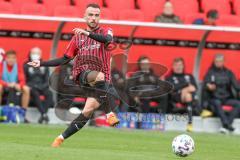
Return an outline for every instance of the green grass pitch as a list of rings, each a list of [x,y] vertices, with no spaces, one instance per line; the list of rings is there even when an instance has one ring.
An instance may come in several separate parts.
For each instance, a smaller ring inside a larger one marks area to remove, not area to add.
[[[217,134],[208,134],[196,133],[190,134],[195,141],[196,148],[194,153],[190,156],[185,158],[181,158],[174,155],[171,150],[171,142],[174,137],[182,133],[176,132],[163,132],[153,131],[131,130],[112,129],[87,127],[64,142],[63,146],[57,149],[49,147],[51,143],[56,136],[64,130],[66,126],[61,126],[51,125],[47,126],[43,125],[10,125],[0,124],[0,160],[173,160],[177,159],[196,160],[240,160],[240,136],[229,136]]]

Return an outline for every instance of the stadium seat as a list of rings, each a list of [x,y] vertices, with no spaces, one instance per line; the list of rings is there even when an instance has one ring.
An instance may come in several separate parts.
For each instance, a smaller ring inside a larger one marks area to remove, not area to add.
[[[230,112],[234,109],[233,106],[227,105],[223,105],[222,108],[225,112]]]
[[[123,10],[120,12],[119,13],[118,19],[120,20],[124,20],[137,21],[144,21],[144,15],[142,11],[141,10],[133,9],[129,9],[127,10]]]
[[[109,9],[105,8],[102,8],[101,11],[101,18],[104,19],[110,19],[111,20],[116,19],[116,15]]]
[[[204,0],[200,1],[203,3],[201,5],[204,12],[207,13],[209,10],[214,9],[219,10],[217,11],[221,14],[219,15],[224,14],[231,14],[231,11],[230,4],[229,0]]]
[[[35,3],[35,4],[39,2],[36,0],[10,0],[11,3],[15,6],[19,6],[20,7],[24,4],[30,4],[31,2],[31,4]]]
[[[101,0],[75,0],[76,7],[77,6],[82,6],[80,7],[85,8],[88,4],[92,3],[96,3],[97,4],[101,7],[103,6],[103,1]]]
[[[218,22],[217,20],[217,25],[226,26],[240,26],[240,17],[235,15],[220,15]]]
[[[199,12],[198,2],[195,0],[170,0],[172,3],[174,7],[174,13],[178,16],[182,18],[186,16],[188,14],[194,14]]]
[[[141,11],[143,11],[145,18],[146,21],[154,21],[155,16],[162,13],[163,6],[165,2],[165,0],[138,0],[138,3]]]
[[[41,4],[24,4],[22,7],[20,12],[22,13],[20,14],[33,15],[47,15],[47,12],[46,7],[45,7]]]
[[[118,0],[116,4],[116,0],[106,0],[107,7],[113,10],[118,11],[125,9],[134,9],[135,7],[134,0]]]
[[[54,11],[57,6],[70,6],[70,0],[43,0],[43,4],[46,8],[47,10],[47,14],[49,15],[53,15],[54,13]]]
[[[0,13],[10,14],[14,13],[14,10],[12,4],[8,2],[5,2],[1,1],[0,4]]]
[[[54,14],[53,14],[54,16],[65,17],[79,17],[80,15],[76,7],[74,6],[57,6],[54,10]]]
[[[202,18],[203,19],[205,19],[206,15],[205,17],[205,14],[200,13],[197,13],[193,14],[188,14],[182,19],[184,19],[184,23],[188,24],[192,24],[194,21],[194,20]]]
[[[16,13],[19,13],[21,9],[24,4],[37,4],[37,0],[11,0],[8,2],[11,2],[13,6]]]
[[[238,15],[240,15],[240,0],[234,0],[233,4],[233,8],[234,12]]]

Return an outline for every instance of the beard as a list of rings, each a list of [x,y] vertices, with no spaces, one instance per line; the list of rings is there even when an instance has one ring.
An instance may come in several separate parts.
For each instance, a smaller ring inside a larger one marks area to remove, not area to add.
[[[88,22],[88,27],[91,29],[95,29],[98,25],[98,23],[94,22],[90,22],[89,24]]]

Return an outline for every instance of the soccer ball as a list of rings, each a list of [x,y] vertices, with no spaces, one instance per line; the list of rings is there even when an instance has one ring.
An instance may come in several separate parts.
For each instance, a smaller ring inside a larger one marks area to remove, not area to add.
[[[172,147],[173,151],[176,155],[181,157],[185,157],[193,153],[193,152],[195,148],[194,144],[194,140],[188,135],[184,134],[176,136],[172,142]]]

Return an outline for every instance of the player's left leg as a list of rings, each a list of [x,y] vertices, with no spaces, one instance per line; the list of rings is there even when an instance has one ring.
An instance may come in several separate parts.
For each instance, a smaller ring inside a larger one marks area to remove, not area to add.
[[[61,135],[56,138],[52,144],[52,147],[58,147],[62,144],[64,140],[80,130],[88,121],[90,118],[92,114],[100,105],[105,99],[101,97],[97,98],[87,98],[87,99],[86,103],[82,112],[70,125]],[[95,71],[91,71],[87,70],[87,71],[82,73],[79,77],[80,83],[85,84],[83,85],[87,84],[98,89],[101,89],[106,90],[107,88],[106,84],[104,80],[105,80],[104,74],[100,72]],[[116,117],[114,113],[111,112],[107,114],[107,119],[114,124],[118,123],[119,121]]]
[[[114,96],[112,94],[108,94],[109,92],[113,92],[113,88],[112,87],[105,79],[105,77],[103,73],[102,72],[94,71],[86,71],[85,77],[83,76],[80,78],[86,78],[84,79],[80,79],[81,82],[87,81],[87,83],[91,86],[96,88],[97,89],[104,90],[106,93],[106,95],[99,95],[98,101],[102,104],[104,110],[107,116],[107,122],[112,126],[118,125],[119,121],[117,117],[112,111],[113,108],[116,107],[116,104]]]

